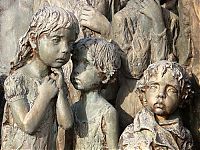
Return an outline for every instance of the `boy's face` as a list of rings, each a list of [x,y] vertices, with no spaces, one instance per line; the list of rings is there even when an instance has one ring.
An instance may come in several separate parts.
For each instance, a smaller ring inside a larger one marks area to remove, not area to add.
[[[147,106],[155,115],[162,116],[166,116],[166,117],[171,114],[175,111],[179,104],[180,86],[177,80],[172,76],[172,72],[171,70],[167,70],[167,71],[162,77],[162,75],[158,73],[158,74],[151,77],[150,78],[147,89],[145,91],[145,95],[147,102]],[[159,69],[158,72],[160,72]]]
[[[75,52],[77,53],[72,56],[73,66],[73,70],[71,76],[71,81],[75,88],[79,90],[85,91],[92,90],[98,88],[102,80],[100,77],[99,71],[96,68],[93,64],[91,58],[88,54],[88,50],[83,50],[80,48]]]
[[[61,28],[60,29],[50,32],[50,34],[41,36],[38,41],[38,52],[41,60],[48,66],[54,67],[55,68],[59,68],[65,64],[66,63],[67,63],[70,57],[70,51],[75,40],[76,40],[75,33],[73,30]]]

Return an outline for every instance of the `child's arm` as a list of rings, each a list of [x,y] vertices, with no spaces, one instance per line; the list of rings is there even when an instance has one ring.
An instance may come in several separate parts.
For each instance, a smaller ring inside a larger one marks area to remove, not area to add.
[[[72,112],[68,101],[67,100],[67,96],[66,91],[67,93],[66,85],[64,81],[63,76],[62,70],[54,69],[52,69],[57,76],[57,77],[56,81],[57,80],[56,84],[57,82],[57,87],[59,88],[58,97],[56,105],[56,111],[58,124],[61,128],[65,129],[65,130],[69,128],[73,125],[73,121]]]
[[[119,131],[118,124],[118,120],[117,113],[114,107],[110,107],[109,110],[104,117],[105,117],[105,128],[106,140],[108,148],[108,149],[117,150],[118,148],[118,129]]]
[[[45,111],[50,102],[53,97],[57,94],[58,90],[57,88],[54,80],[49,78],[50,77],[45,77],[44,82],[40,85],[38,85],[38,93],[39,93],[36,99],[32,108],[28,109],[24,99],[19,99],[12,102],[10,104],[11,109],[14,120],[21,129],[25,132],[29,134],[32,134],[37,128],[41,122],[45,113]]]

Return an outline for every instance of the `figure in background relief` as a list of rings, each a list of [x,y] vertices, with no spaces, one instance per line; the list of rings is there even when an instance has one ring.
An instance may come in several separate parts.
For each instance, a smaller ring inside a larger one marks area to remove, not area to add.
[[[117,113],[114,107],[103,98],[100,93],[101,88],[102,88],[111,82],[115,78],[117,71],[120,67],[121,63],[120,56],[118,52],[119,48],[115,45],[102,39],[94,38],[85,38],[78,41],[75,45],[75,47],[72,53],[73,70],[71,75],[71,79],[72,83],[76,89],[81,91],[81,95],[80,100],[73,105],[73,111],[75,120],[75,124],[74,149],[78,150],[105,149],[109,149],[116,150],[118,141],[118,122]]]
[[[61,68],[70,58],[70,51],[79,33],[78,21],[73,14],[58,7],[44,7],[34,14],[28,29],[24,36],[20,39],[19,46],[19,50],[12,64],[10,74],[5,81],[4,87],[5,91],[6,105],[4,111],[4,116],[2,126],[2,149],[8,150],[9,149],[35,149],[39,150],[50,149],[54,149],[55,143],[55,126],[60,128],[67,129],[71,127],[73,123],[73,119],[71,110],[67,100],[67,92],[65,84],[64,85],[63,74]]]
[[[125,7],[114,15],[112,23],[112,39],[117,42],[124,53],[122,56],[122,66],[121,73],[119,78],[120,88],[117,96],[116,103],[116,107],[119,113],[120,123],[120,127],[123,129],[132,122],[135,115],[141,108],[142,106],[140,102],[135,93],[136,88],[135,87],[137,80],[141,78],[143,72],[149,64],[162,59],[176,60],[176,49],[175,44],[178,33],[178,18],[176,14],[165,8],[174,8],[169,3],[173,1],[153,0],[130,0]],[[177,3],[173,2],[174,6]]]
[[[188,67],[186,68],[192,72],[193,84],[192,86],[194,90],[194,96],[193,100],[190,104],[190,107],[186,108],[185,113],[186,118],[185,121],[190,129],[193,135],[195,145],[198,150],[200,147],[200,33],[199,35],[200,29],[200,1],[198,0],[182,0],[180,1],[179,2],[179,8],[180,20],[181,24],[180,25],[181,29],[180,32],[181,36],[179,36],[178,41],[179,60],[182,65],[186,66]]]
[[[179,113],[178,108],[184,105],[188,97],[191,93],[191,83],[188,75],[184,69],[178,64],[174,62],[163,60],[150,65],[144,72],[144,76],[138,81],[137,85],[137,89],[138,95],[143,105],[143,109],[137,113],[134,119],[134,122],[128,126],[122,134],[119,141],[119,149],[124,150],[136,149],[140,150],[161,149],[166,150],[170,149],[177,150],[191,150],[193,145],[192,137],[189,131],[183,125]]]

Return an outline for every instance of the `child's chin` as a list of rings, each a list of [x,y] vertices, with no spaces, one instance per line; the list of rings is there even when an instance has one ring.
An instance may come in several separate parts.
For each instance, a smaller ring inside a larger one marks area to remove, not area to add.
[[[67,63],[55,63],[57,64],[52,64],[51,67],[54,68],[60,68],[65,64]]]
[[[154,108],[154,112],[157,116],[158,115],[162,116],[165,115],[165,111],[164,110],[160,108],[156,108],[155,110]]]

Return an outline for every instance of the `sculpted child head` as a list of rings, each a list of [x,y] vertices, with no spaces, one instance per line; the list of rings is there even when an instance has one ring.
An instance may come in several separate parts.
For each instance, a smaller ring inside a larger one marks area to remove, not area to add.
[[[120,56],[118,52],[119,51],[119,47],[105,40],[97,38],[85,38],[80,40],[76,43],[74,48],[72,52],[73,70],[71,76],[71,80],[76,89],[83,90],[87,90],[94,89],[98,87],[103,83],[104,84],[108,82],[114,75],[116,71],[120,68],[121,64]]]
[[[19,50],[14,61],[11,64],[11,71],[15,70],[23,66],[30,60],[34,57],[38,57],[47,65],[53,67],[59,67],[65,63],[69,60],[70,53],[69,53],[73,43],[74,43],[79,33],[78,21],[73,14],[61,8],[57,7],[44,7],[37,12],[33,16],[27,32],[25,34],[20,40],[19,45]],[[57,51],[60,49],[61,52]],[[52,49],[54,51],[51,53]]]
[[[177,108],[178,106],[182,105],[184,101],[188,98],[188,94],[189,95],[191,90],[190,81],[187,73],[186,72],[178,63],[166,61],[163,60],[153,64],[149,65],[149,67],[144,71],[144,75],[139,81],[137,84],[137,92],[141,101],[143,105],[149,109],[154,113],[159,116],[168,116],[174,112]]]

